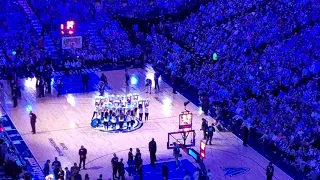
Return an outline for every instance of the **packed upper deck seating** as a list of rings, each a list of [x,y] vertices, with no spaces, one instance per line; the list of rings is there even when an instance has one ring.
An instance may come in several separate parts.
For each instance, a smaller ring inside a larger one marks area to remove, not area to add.
[[[105,4],[104,2],[105,7],[109,8],[112,13],[117,16],[133,18],[141,19],[145,19],[164,16],[164,15],[169,14],[175,14],[184,9],[193,5],[194,4],[199,3],[202,1],[200,0],[177,0],[173,1],[161,0],[155,0],[151,1],[147,0],[129,0],[125,2],[121,1],[105,1]]]
[[[280,156],[285,162],[294,166],[301,171],[307,173],[313,170],[320,171],[319,135],[320,129],[320,121],[318,113],[320,104],[319,83],[319,40],[320,36],[319,15],[319,4],[314,5],[311,1],[293,1],[289,2],[271,1],[261,5],[255,5],[253,9],[251,3],[232,1],[228,3],[222,2],[210,3],[182,22],[166,25],[176,41],[184,43],[198,52],[210,56],[206,60],[199,62],[189,70],[184,72],[179,70],[185,69],[178,60],[173,59],[172,64],[178,64],[182,66],[174,68],[182,72],[181,79],[196,88],[200,94],[205,93],[209,95],[211,105],[227,109],[234,119],[233,125],[240,121],[261,136],[264,143]],[[213,60],[212,55],[217,53],[217,60]],[[169,70],[176,74],[175,70],[167,68]],[[220,7],[227,7],[225,11]]]

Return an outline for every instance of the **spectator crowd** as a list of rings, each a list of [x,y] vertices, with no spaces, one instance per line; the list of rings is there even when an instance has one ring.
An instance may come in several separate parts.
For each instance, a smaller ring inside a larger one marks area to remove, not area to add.
[[[247,126],[252,134],[258,134],[266,147],[271,148],[274,153],[280,156],[284,162],[295,167],[306,174],[315,171],[320,172],[320,140],[319,136],[320,128],[319,109],[320,101],[319,90],[320,86],[319,75],[319,39],[320,35],[319,14],[319,5],[314,5],[312,1],[249,1],[239,1],[234,1],[209,3],[205,6],[200,7],[199,11],[192,14],[183,21],[174,23],[166,23],[163,33],[167,38],[172,37],[176,44],[163,40],[159,42],[163,35],[155,35],[153,41],[153,57],[155,64],[174,76],[178,75],[180,83],[186,83],[197,89],[200,95],[207,95],[213,108],[211,113],[222,120],[228,116],[232,118],[228,123],[231,128],[243,126]],[[181,49],[192,50],[209,58],[199,60]],[[218,59],[212,58],[215,52]],[[183,48],[177,44],[185,44]],[[169,51],[164,49],[170,47]]]

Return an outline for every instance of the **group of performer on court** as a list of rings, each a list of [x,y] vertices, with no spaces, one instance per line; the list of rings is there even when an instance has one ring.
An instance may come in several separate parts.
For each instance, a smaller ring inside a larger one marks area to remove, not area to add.
[[[100,98],[100,100],[96,100],[95,107],[91,121],[91,125],[94,127],[100,127],[102,124],[107,131],[111,126],[113,130],[117,130],[117,125],[119,125],[119,130],[127,129],[128,130],[133,129],[136,120],[142,121],[143,115],[144,113],[145,117],[145,121],[147,121],[149,116],[149,100],[138,100],[131,103],[131,98],[127,97],[125,101],[118,100],[114,101],[109,98],[109,101],[104,98]]]

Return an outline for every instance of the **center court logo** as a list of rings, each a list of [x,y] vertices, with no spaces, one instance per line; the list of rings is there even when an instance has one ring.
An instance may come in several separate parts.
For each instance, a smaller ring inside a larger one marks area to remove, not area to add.
[[[250,170],[249,168],[233,167],[225,167],[221,169],[226,172],[225,173],[224,175],[227,176],[231,177],[234,176],[240,175],[245,173],[249,171]]]

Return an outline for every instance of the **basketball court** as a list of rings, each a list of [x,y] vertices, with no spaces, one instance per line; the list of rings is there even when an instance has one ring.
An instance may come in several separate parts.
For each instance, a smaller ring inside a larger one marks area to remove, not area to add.
[[[154,71],[150,67],[145,69],[129,69],[131,76],[130,87],[125,87],[125,70],[108,71],[96,73],[90,73],[90,93],[82,92],[81,75],[71,75],[67,77],[61,75],[63,83],[62,95],[58,98],[54,87],[52,94],[40,99],[36,95],[35,80],[26,80],[22,96],[18,103],[18,107],[13,109],[8,86],[5,99],[1,101],[11,119],[35,158],[42,168],[47,159],[53,161],[54,157],[58,157],[64,167],[70,167],[75,163],[79,163],[78,150],[82,144],[88,151],[86,166],[87,170],[80,171],[83,176],[88,173],[91,179],[97,179],[100,173],[105,178],[112,178],[111,158],[115,152],[119,158],[123,158],[126,166],[128,149],[133,148],[135,154],[135,148],[140,148],[144,165],[143,171],[145,179],[161,180],[161,163],[167,162],[169,169],[169,179],[182,179],[186,169],[192,175],[198,165],[193,159],[186,154],[182,153],[182,168],[176,169],[172,150],[167,150],[168,132],[179,131],[179,115],[184,109],[184,102],[189,101],[180,94],[173,94],[171,86],[160,80],[160,92],[150,94],[146,93],[144,80],[148,78],[153,79]],[[126,133],[113,133],[103,132],[93,129],[90,124],[94,108],[94,97],[98,95],[96,86],[102,73],[107,76],[109,85],[107,93],[118,94],[138,93],[141,97],[150,99],[149,118],[148,122],[143,122],[143,126],[135,131]],[[211,170],[214,179],[236,179],[261,180],[266,179],[265,169],[269,161],[250,147],[244,147],[239,139],[230,132],[215,132],[213,140],[213,146],[207,146],[204,162],[207,168]],[[215,120],[202,114],[201,108],[191,103],[186,108],[193,113],[193,128],[196,133],[194,149],[199,150],[199,145],[202,138],[201,125],[201,119],[206,118],[210,124]],[[153,137],[157,143],[157,164],[155,168],[151,167],[148,149],[148,143]],[[36,126],[38,134],[32,135],[28,114],[31,109],[38,117]],[[280,180],[293,179],[276,167],[273,179]]]

